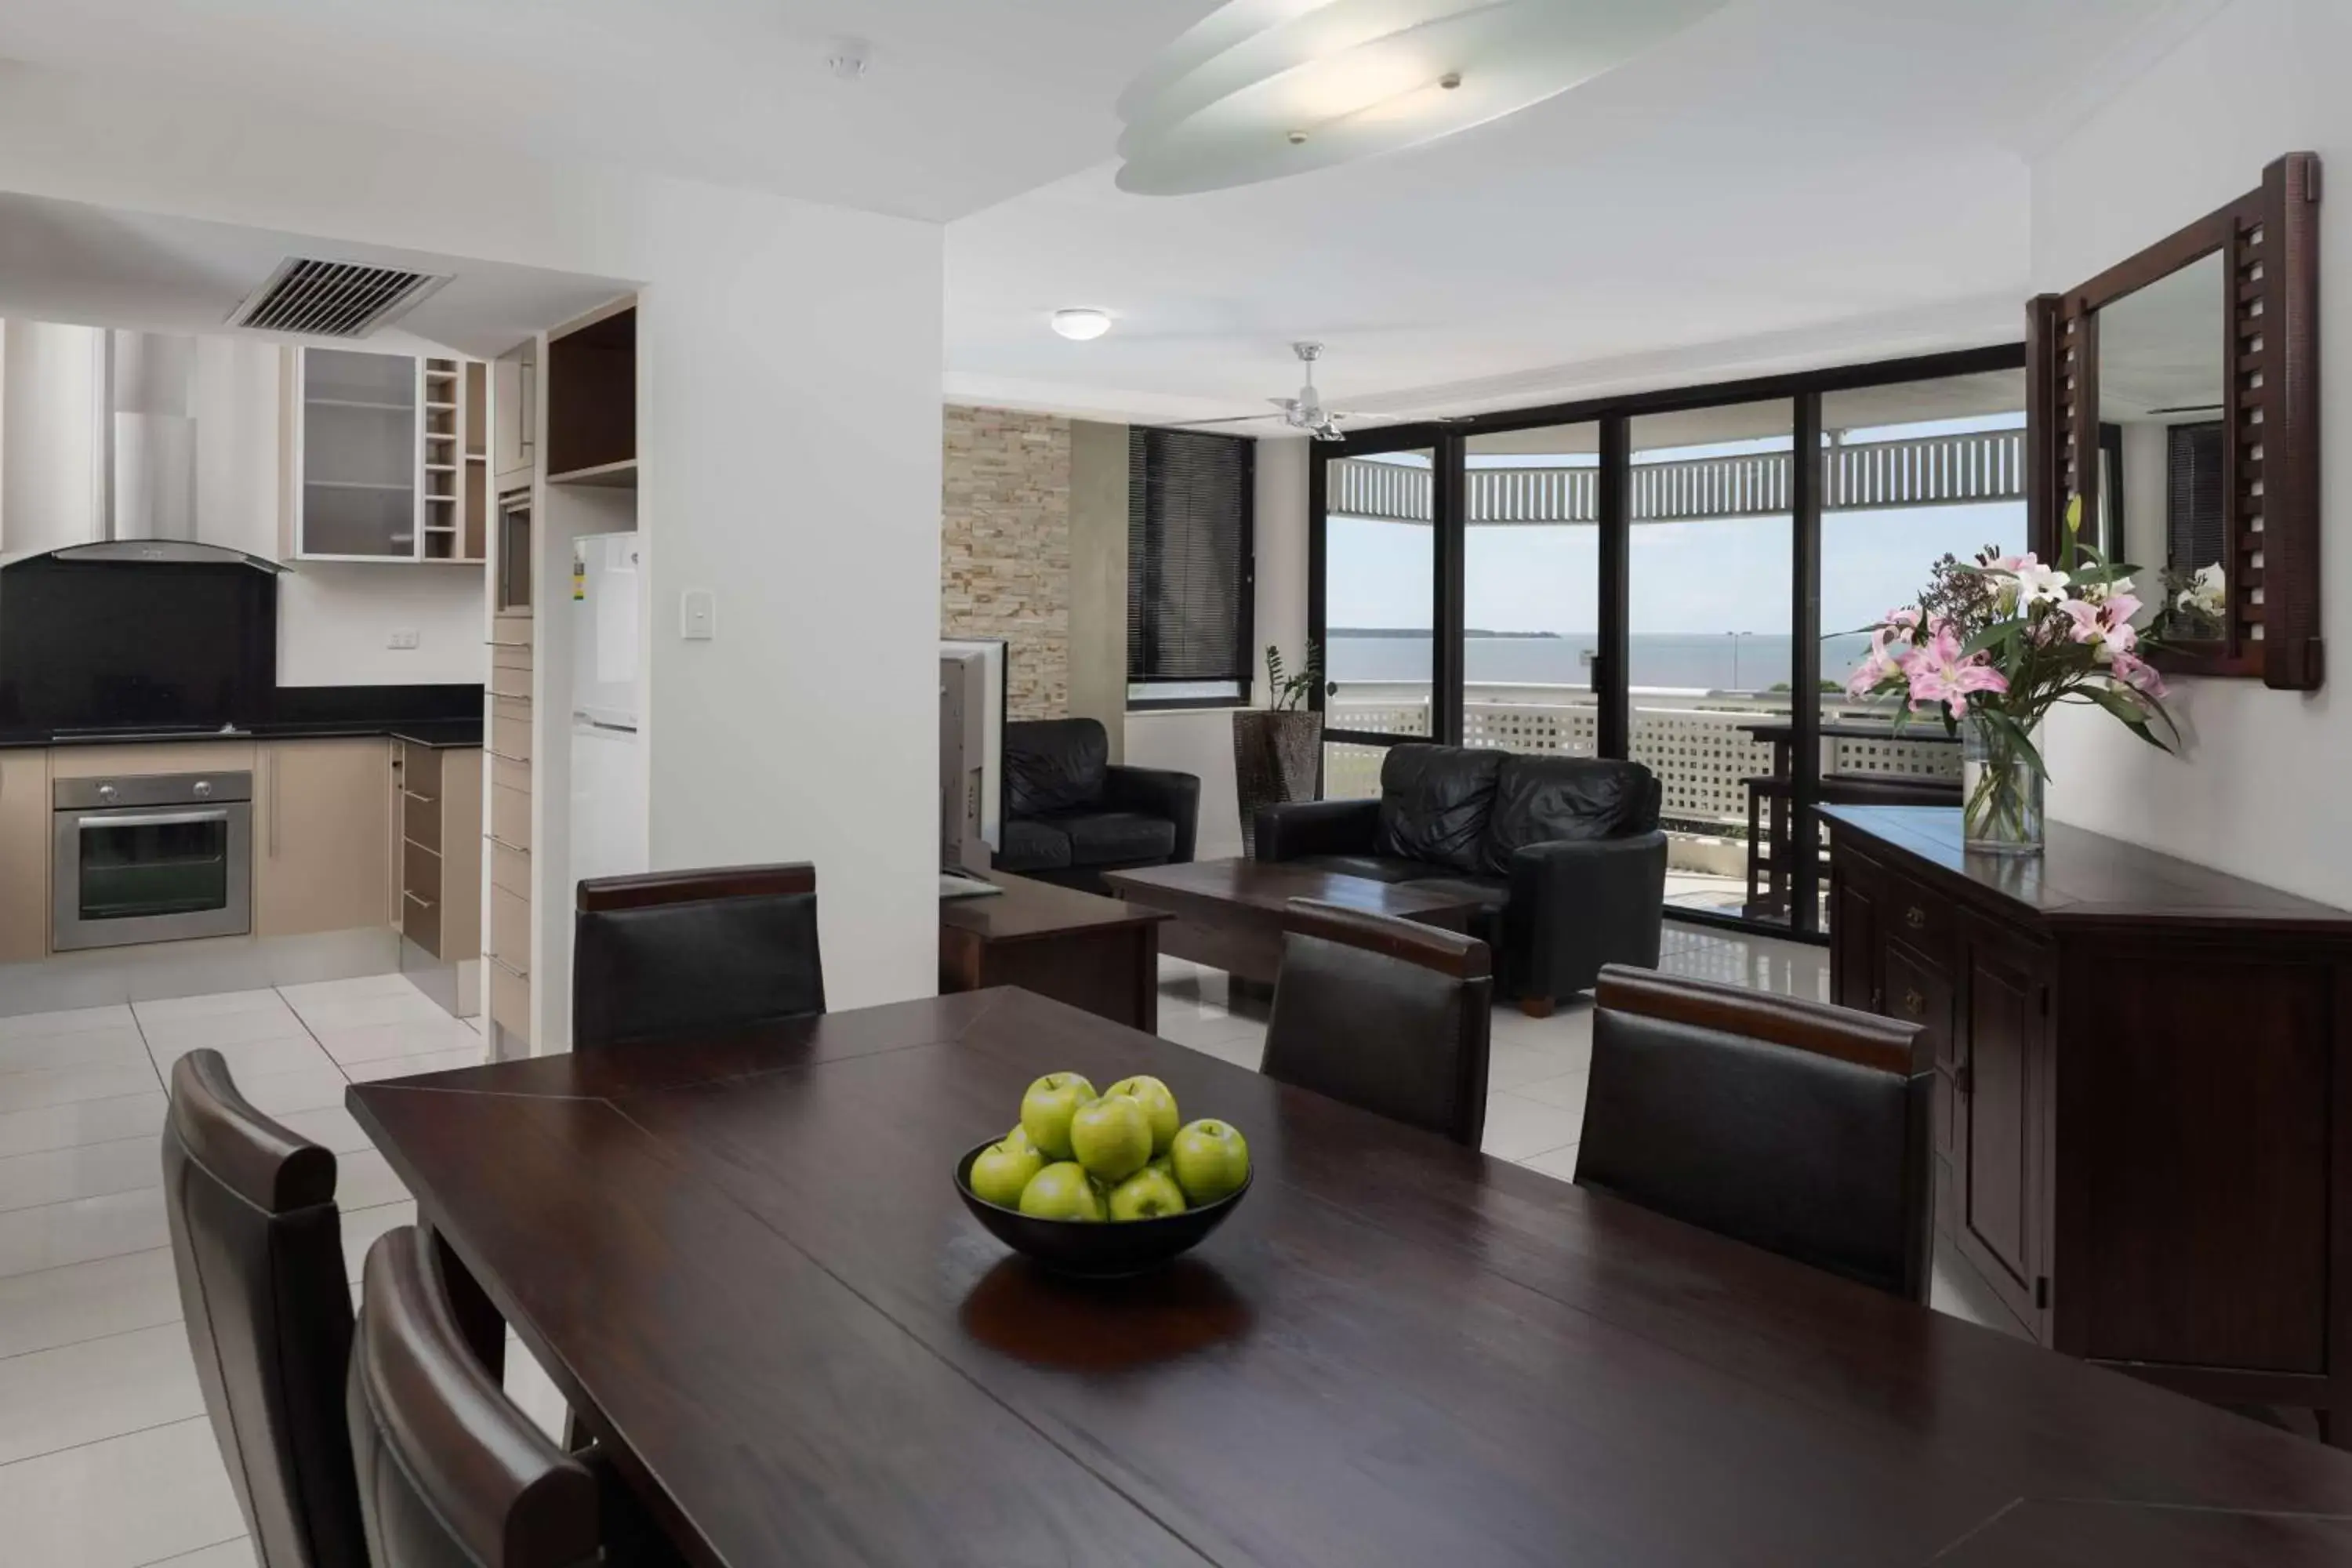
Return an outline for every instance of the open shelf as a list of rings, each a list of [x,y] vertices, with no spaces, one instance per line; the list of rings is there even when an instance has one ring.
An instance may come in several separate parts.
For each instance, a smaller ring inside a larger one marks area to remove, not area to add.
[[[633,488],[636,483],[636,462],[634,458],[584,468],[550,474],[548,483],[624,488]]]
[[[549,341],[546,365],[546,460],[551,481],[625,484],[636,457],[636,353],[635,309],[632,305]]]

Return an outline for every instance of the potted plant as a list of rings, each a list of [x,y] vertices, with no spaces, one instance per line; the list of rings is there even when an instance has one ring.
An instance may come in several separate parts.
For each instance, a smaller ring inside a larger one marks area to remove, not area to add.
[[[1237,710],[1233,715],[1237,801],[1245,855],[1255,855],[1255,814],[1263,806],[1314,798],[1318,782],[1323,716],[1307,706],[1322,679],[1319,648],[1309,642],[1303,669],[1287,671],[1278,647],[1270,643],[1265,652],[1271,707]]]
[[[2032,553],[2007,558],[1990,546],[1969,563],[1945,555],[1916,605],[1897,609],[1874,627],[1871,650],[1846,687],[1854,699],[1886,693],[1908,700],[1894,719],[1896,731],[1927,717],[1938,719],[1962,740],[1964,831],[1967,849],[2005,854],[2037,855],[2042,846],[2045,766],[2034,738],[2042,718],[2061,701],[2096,705],[2158,750],[2169,752],[2178,730],[2164,707],[2165,682],[2143,656],[2159,645],[2158,634],[2136,629],[2132,618],[2141,611],[2129,565],[2113,564],[2079,539],[2080,500],[2066,514],[2068,572],[2043,565]]]

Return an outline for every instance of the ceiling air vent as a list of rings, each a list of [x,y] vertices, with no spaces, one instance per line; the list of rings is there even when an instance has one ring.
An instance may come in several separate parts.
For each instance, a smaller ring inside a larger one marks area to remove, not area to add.
[[[261,331],[348,338],[362,337],[418,302],[448,280],[447,277],[362,264],[295,258],[282,262],[231,318],[232,325]]]

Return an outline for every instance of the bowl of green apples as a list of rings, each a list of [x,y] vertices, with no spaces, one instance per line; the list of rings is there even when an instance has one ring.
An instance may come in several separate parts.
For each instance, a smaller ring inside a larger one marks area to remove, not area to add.
[[[1175,1097],[1163,1081],[1145,1075],[1125,1079],[1098,1093],[1082,1074],[1056,1071],[1034,1080],[1022,1099],[1019,1122],[1007,1133],[967,1151],[955,1164],[955,1187],[969,1211],[996,1238],[1052,1271],[1086,1278],[1114,1278],[1143,1272],[1181,1255],[1212,1233],[1244,1197],[1252,1177],[1247,1142],[1238,1130],[1220,1120],[1182,1121]]]

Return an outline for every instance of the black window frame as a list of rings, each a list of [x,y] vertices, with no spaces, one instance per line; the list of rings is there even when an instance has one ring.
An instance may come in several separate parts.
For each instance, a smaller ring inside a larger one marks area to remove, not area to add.
[[[1639,416],[1780,400],[1789,401],[1798,463],[1792,472],[1791,626],[1794,690],[1819,688],[1822,401],[1825,394],[2028,368],[2027,347],[2019,342],[1379,427],[1314,444],[1308,469],[1308,637],[1318,647],[1327,640],[1328,463],[1336,459],[1409,450],[1433,452],[1433,654],[1430,741],[1459,745],[1465,693],[1463,663],[1467,447],[1480,436],[1589,423],[1600,426],[1599,528],[1599,658],[1594,673],[1600,755],[1621,759],[1630,752],[1631,426]],[[1830,939],[1819,926],[1819,703],[1791,702],[1792,757],[1803,760],[1790,784],[1794,834],[1790,922],[1780,925],[1720,911],[1670,907],[1674,919],[1823,945]],[[1423,738],[1326,727],[1325,742],[1382,747]],[[1319,713],[1327,708],[1328,685],[1314,692],[1310,705]]]
[[[1135,712],[1225,710],[1252,704],[1255,672],[1255,439],[1246,437],[1151,426],[1132,426],[1129,430],[1129,548],[1127,570],[1129,627],[1126,710]],[[1236,605],[1231,675],[1151,679],[1139,677],[1134,664],[1135,616],[1137,604],[1148,601],[1153,590],[1148,580],[1139,589],[1138,574],[1150,574],[1160,564],[1147,550],[1139,556],[1135,497],[1139,493],[1134,466],[1153,436],[1234,444],[1240,457],[1238,553],[1234,573]],[[1238,689],[1234,696],[1174,695],[1161,696],[1137,695],[1152,685],[1193,686],[1230,679]]]

